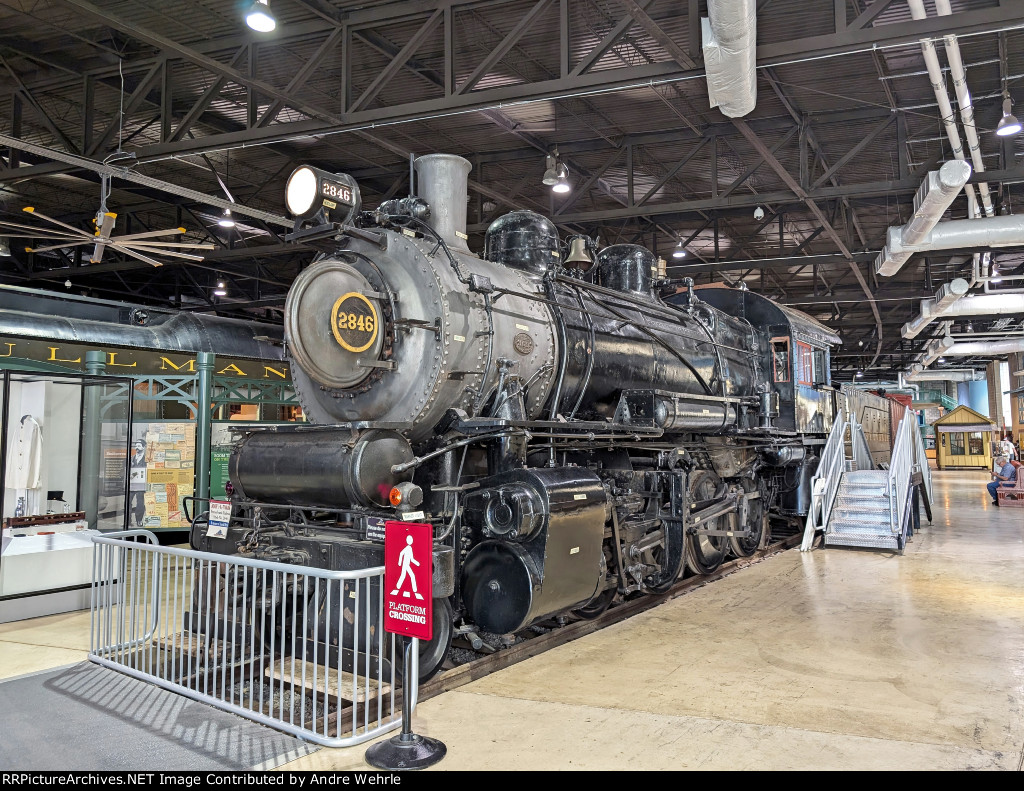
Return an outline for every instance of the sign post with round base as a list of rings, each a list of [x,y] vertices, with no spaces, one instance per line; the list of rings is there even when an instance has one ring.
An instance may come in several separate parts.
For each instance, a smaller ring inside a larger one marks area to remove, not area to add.
[[[447,747],[438,740],[415,734],[411,730],[412,701],[418,680],[417,656],[419,639],[432,639],[432,579],[433,529],[431,525],[389,521],[385,523],[384,628],[386,632],[404,636],[404,646],[402,711],[403,719],[401,734],[371,746],[365,754],[366,761],[376,768],[394,770],[426,768],[440,761],[446,755]]]
[[[412,696],[403,692],[403,728],[401,734],[368,747],[365,757],[368,763],[377,768],[388,770],[419,769],[431,766],[443,759],[447,751],[446,745],[438,740],[412,733],[411,728],[411,700]],[[418,649],[418,639],[405,637],[403,675],[403,690],[409,690],[413,671],[412,652]]]

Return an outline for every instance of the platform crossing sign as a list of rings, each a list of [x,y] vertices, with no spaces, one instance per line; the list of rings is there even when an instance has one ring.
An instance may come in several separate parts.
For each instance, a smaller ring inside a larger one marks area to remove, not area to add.
[[[384,627],[386,632],[429,640],[433,635],[432,616],[432,575],[433,527],[429,524],[388,521],[385,525],[385,602]]]

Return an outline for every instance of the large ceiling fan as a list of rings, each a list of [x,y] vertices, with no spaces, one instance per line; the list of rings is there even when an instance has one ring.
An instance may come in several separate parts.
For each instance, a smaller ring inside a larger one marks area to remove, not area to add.
[[[45,228],[0,220],[0,227],[8,236],[35,239],[52,242],[47,246],[25,248],[25,252],[38,253],[92,244],[93,250],[89,260],[91,264],[100,263],[107,247],[156,267],[162,266],[161,262],[152,257],[156,255],[202,262],[204,256],[183,252],[182,249],[214,249],[214,244],[156,241],[161,237],[175,236],[185,233],[186,229],[181,227],[163,230],[113,236],[117,215],[107,210],[106,199],[110,191],[108,176],[103,176],[100,208],[93,222],[95,229],[94,233],[72,226],[38,211],[33,207],[26,207],[22,210],[50,223],[55,227]]]

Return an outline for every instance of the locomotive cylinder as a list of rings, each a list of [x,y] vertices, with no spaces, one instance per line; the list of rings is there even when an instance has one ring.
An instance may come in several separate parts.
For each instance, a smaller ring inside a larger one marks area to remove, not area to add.
[[[289,432],[260,432],[247,435],[234,446],[229,463],[229,476],[236,493],[245,499],[309,507],[344,508],[353,505],[386,506],[392,487],[413,477],[411,472],[393,473],[391,467],[412,460],[414,455],[408,441],[399,433],[388,430],[373,429],[354,436],[348,429],[320,429]]]

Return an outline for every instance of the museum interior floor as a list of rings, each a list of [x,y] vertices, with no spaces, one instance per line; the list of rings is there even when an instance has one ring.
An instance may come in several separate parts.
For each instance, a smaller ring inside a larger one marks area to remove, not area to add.
[[[457,770],[894,769],[910,770],[1023,769],[1024,733],[1024,509],[992,506],[983,486],[990,478],[983,470],[934,473],[936,501],[934,524],[924,522],[903,556],[878,550],[824,549],[786,551],[620,623],[423,702],[413,718],[414,730],[445,742],[448,756],[429,771]],[[88,648],[87,614],[71,613],[0,625],[0,677],[5,678],[82,661]],[[366,770],[365,746],[321,750],[281,767],[285,769]]]

